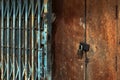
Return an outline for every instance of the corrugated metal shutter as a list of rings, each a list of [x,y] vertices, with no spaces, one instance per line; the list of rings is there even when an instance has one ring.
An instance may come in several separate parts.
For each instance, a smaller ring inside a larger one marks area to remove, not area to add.
[[[0,43],[1,47],[0,52],[1,58],[0,56],[1,79],[2,80],[47,80],[51,80],[51,55],[50,51],[51,33],[51,23],[50,19],[51,13],[51,2],[48,0],[1,0],[0,11]]]

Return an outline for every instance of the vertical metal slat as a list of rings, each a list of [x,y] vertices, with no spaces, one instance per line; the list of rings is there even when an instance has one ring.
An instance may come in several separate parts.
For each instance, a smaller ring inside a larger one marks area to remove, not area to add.
[[[40,36],[41,38],[40,33],[40,26],[41,18],[40,20],[41,14],[40,16],[41,12],[41,2],[40,1],[42,0],[38,0],[38,36],[37,37],[38,41],[37,39],[38,45],[38,80],[40,80],[42,71],[42,64],[41,66],[42,62],[42,52],[40,46],[40,41],[41,43]]]
[[[28,28],[27,30],[28,22],[28,0],[26,0],[25,13],[25,80],[29,79],[28,78],[28,71],[27,66],[28,68],[27,64],[28,66],[27,62],[28,58],[27,60],[27,55],[28,51],[26,50],[28,50],[27,43],[28,39],[27,41],[27,32]]]
[[[19,55],[18,53],[19,57],[19,80],[21,80],[21,0],[19,0]]]
[[[9,80],[10,79],[9,74],[9,15],[10,17],[9,13],[9,9],[10,11],[9,6],[10,8],[9,4],[9,0],[7,2],[7,80]]]
[[[47,11],[48,7],[47,9],[48,3],[47,1],[49,0],[45,1],[44,2],[44,6],[43,4],[44,8],[44,14],[45,14],[44,18],[43,22],[44,20],[44,24],[43,27],[44,25],[44,30],[42,34],[43,38],[41,39],[44,41],[42,41],[44,45],[44,52],[43,50],[44,54],[44,78],[48,77],[47,76],[47,70],[48,72],[47,67],[48,67],[47,62],[47,55],[48,57],[47,53],[48,55],[47,50],[47,39],[48,27],[47,20],[48,22],[47,17],[48,9]]]
[[[2,63],[1,68],[1,80],[3,80],[3,73],[4,75],[3,70],[3,32],[4,34],[3,30],[4,32],[3,26],[4,28],[4,0],[2,0],[1,5],[1,65]]]
[[[43,50],[44,54],[43,52],[44,56],[44,78],[48,77],[47,76],[47,24],[44,23],[44,30],[43,34],[44,38],[43,42],[44,44],[44,52]]]
[[[32,0],[32,17],[31,15],[32,19],[32,57],[31,55],[32,59],[32,80],[34,80],[34,54],[35,56],[34,51],[34,0]]]
[[[15,0],[13,2],[13,43],[12,41],[13,47],[13,80],[15,80],[15,71],[16,73],[15,68],[15,15],[16,17],[15,12]]]

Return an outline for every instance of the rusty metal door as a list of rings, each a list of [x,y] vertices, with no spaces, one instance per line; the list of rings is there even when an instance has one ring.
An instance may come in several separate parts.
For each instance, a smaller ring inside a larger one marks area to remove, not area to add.
[[[119,71],[118,65],[117,63],[119,62],[118,59],[119,58],[117,53],[117,30],[118,10],[118,4],[117,0],[103,0],[99,1],[95,0],[87,0],[87,42],[91,45],[91,49],[90,50],[88,53],[89,60],[90,60],[88,64],[87,80],[120,80],[116,77],[120,75],[116,73]]]
[[[51,80],[51,55],[50,51],[51,35],[51,11],[51,0],[1,0],[0,3],[0,56],[0,71],[1,69],[0,75],[1,79],[0,80]]]
[[[65,0],[53,0],[53,9],[56,14],[57,17],[53,27],[54,46],[52,47],[56,48],[53,51],[55,55],[54,68],[54,74],[53,76],[54,80],[120,80],[120,50],[119,52],[120,46],[120,30],[119,32],[120,26],[119,28],[120,20],[119,22],[120,16],[120,0],[86,0],[86,4],[84,0],[69,0],[71,1]],[[87,43],[90,44],[90,49],[88,53],[87,54],[88,59],[87,66],[86,66],[85,58],[84,54],[82,59],[79,59],[79,56],[77,55],[77,51],[79,47],[79,42],[84,42],[85,38]],[[85,34],[85,30],[86,28],[86,32]],[[59,6],[63,5],[62,6],[62,7]]]

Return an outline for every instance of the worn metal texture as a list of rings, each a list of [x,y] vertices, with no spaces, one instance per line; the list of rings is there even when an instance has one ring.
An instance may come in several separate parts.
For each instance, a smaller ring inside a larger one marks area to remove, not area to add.
[[[88,54],[90,60],[88,66],[88,80],[119,80],[117,79],[116,62],[116,57],[117,49],[116,40],[117,42],[116,35],[117,35],[116,30],[116,1],[112,0],[99,0],[101,1],[93,0],[87,0],[87,41],[89,45],[90,43],[91,48]]]
[[[84,78],[83,60],[80,60],[77,54],[78,49],[80,41],[84,41],[84,0],[53,0],[53,12],[55,12],[56,16],[56,20],[53,24],[52,37],[53,35],[52,44],[53,44],[52,49],[54,56],[53,73],[53,80],[83,80]]]
[[[117,80],[120,80],[120,0],[117,1],[118,9],[118,13],[117,26],[117,56],[116,58],[117,62],[116,60],[117,73]]]
[[[0,71],[1,69],[0,76],[0,80],[51,80],[51,51],[50,53],[51,47],[51,16],[51,0],[1,0],[0,5],[0,48]],[[48,37],[49,34],[49,39]]]
[[[88,63],[86,80],[120,80],[119,76],[120,70],[119,72],[120,65],[119,61],[120,59],[118,55],[119,55],[119,45],[117,45],[119,42],[119,38],[117,43],[117,41],[119,29],[117,29],[116,10],[116,4],[117,4],[116,0],[87,0],[87,18],[86,16],[87,32],[86,39],[88,44],[90,44],[90,50],[88,53],[89,63]],[[53,24],[53,45],[54,61],[53,70],[54,68],[53,75],[53,80],[84,80],[84,57],[81,61],[77,55],[77,51],[79,46],[79,42],[84,41],[84,13],[84,0],[57,0],[53,0],[53,10],[56,14],[56,20]]]

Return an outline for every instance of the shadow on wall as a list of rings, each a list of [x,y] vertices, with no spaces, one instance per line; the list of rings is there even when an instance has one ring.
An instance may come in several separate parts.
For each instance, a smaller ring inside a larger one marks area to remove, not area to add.
[[[57,29],[57,24],[59,23],[60,19],[61,17],[62,19],[62,14],[63,4],[62,6],[63,2],[62,0],[52,0],[52,7],[53,13],[54,13],[56,18],[52,25],[52,51],[53,55],[52,53],[53,57],[53,78],[55,75],[56,70],[55,72],[56,68],[55,59],[55,47],[56,46],[55,41],[55,37]]]

